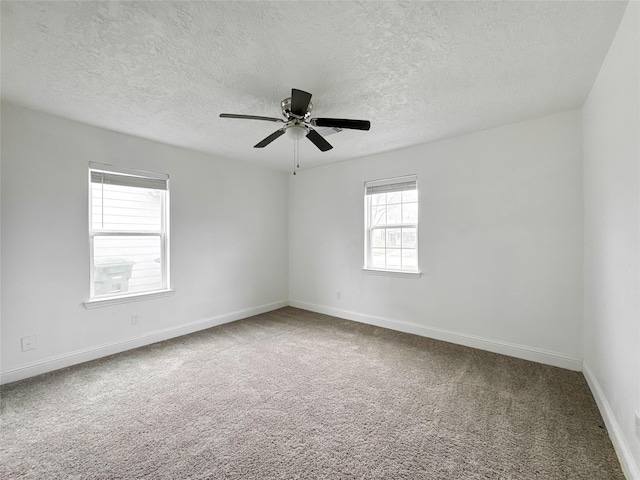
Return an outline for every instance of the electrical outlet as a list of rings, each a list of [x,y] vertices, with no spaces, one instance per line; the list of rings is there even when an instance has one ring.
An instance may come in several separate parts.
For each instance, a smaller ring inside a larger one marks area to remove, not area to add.
[[[37,338],[36,334],[31,336],[23,337],[21,339],[21,349],[23,352],[28,351],[35,350],[37,345]]]
[[[336,297],[339,301],[342,297],[341,292],[337,292],[336,295]]]
[[[137,315],[131,315],[131,324],[134,325],[138,325],[140,322],[140,316],[136,314]]]
[[[640,440],[640,413],[636,412],[635,415],[635,431],[636,435]]]

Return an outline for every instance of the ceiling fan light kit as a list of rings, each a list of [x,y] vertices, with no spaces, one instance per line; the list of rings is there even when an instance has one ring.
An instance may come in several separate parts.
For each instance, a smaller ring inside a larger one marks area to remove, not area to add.
[[[308,134],[308,130],[304,126],[298,125],[290,125],[285,127],[285,132],[289,138],[297,141],[304,137]]]
[[[220,114],[220,118],[230,118],[256,120],[284,123],[284,126],[256,144],[253,148],[263,148],[284,134],[296,142],[305,137],[315,144],[318,149],[324,152],[333,148],[314,127],[328,128],[338,132],[343,129],[370,130],[370,122],[366,120],[361,120],[330,118],[311,118],[311,113],[313,106],[310,93],[293,88],[291,92],[291,97],[284,99],[281,103],[282,116],[284,120],[279,118],[253,115],[231,114],[224,113]]]

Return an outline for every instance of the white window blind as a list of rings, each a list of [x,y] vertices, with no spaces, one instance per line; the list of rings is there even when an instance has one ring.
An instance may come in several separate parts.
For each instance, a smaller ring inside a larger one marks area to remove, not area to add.
[[[169,180],[167,175],[154,173],[138,172],[128,169],[90,164],[89,181],[90,197],[90,218],[89,229],[91,260],[90,296],[92,300],[133,295],[142,293],[163,291],[169,289],[168,238],[168,200]]]
[[[418,201],[417,176],[413,175],[403,177],[365,182],[365,269],[407,272],[418,272]]]
[[[390,180],[391,183],[386,183],[378,184],[378,182],[367,182],[366,190],[366,194],[368,195],[397,192],[408,191],[417,189],[417,179],[413,178],[412,180],[400,180],[394,182]]]
[[[102,184],[154,189],[161,190],[167,190],[167,180],[165,179],[140,177],[138,176],[117,174],[101,171],[91,171],[91,182]]]

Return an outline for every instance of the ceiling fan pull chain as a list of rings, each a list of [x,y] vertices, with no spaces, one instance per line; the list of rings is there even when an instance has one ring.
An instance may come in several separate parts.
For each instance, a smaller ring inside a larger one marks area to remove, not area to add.
[[[297,161],[296,156],[296,147],[297,141],[294,141],[294,145],[293,166],[293,175],[296,175],[296,165]]]

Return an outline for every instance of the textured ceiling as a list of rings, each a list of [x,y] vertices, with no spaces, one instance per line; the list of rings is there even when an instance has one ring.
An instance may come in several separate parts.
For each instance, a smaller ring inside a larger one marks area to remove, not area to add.
[[[98,126],[286,171],[292,167],[293,142],[284,136],[262,150],[251,147],[279,127],[276,123],[218,118],[222,112],[280,117],[279,105],[293,87],[313,93],[314,116],[368,119],[373,124],[369,132],[347,130],[327,137],[335,149],[321,154],[308,140],[300,143],[301,166],[306,168],[426,142],[581,106],[591,87],[627,4],[615,1],[411,2],[242,2],[34,2],[2,0],[2,96],[5,100]]]

